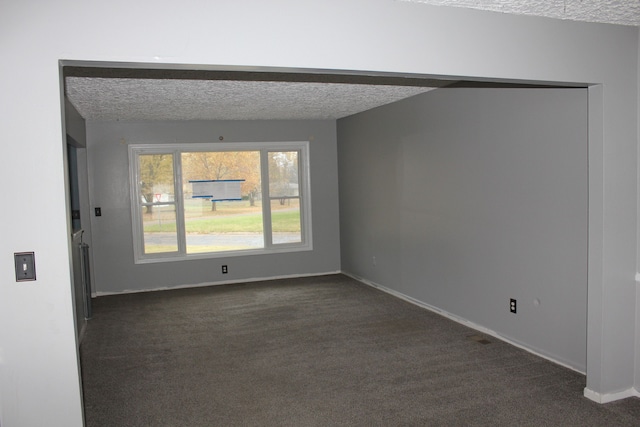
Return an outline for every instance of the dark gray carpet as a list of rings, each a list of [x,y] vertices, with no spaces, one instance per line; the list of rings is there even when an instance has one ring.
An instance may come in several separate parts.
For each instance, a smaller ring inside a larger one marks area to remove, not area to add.
[[[585,377],[518,349],[340,275],[329,276],[105,297],[94,300],[94,316],[87,326],[81,354],[87,427],[118,426],[547,426],[640,426],[640,399],[633,398],[601,406],[582,397]]]

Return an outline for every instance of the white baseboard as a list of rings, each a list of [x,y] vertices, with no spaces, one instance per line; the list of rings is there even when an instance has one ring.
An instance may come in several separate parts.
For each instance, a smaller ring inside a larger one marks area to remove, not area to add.
[[[584,392],[584,396],[589,399],[595,402],[602,404],[611,402],[631,397],[640,397],[640,392],[634,388],[629,389],[613,393],[599,393],[589,389],[585,387]]]
[[[341,271],[331,271],[329,272],[285,275],[265,277],[230,280],[214,282],[208,282],[196,284],[188,284],[155,288],[132,290],[126,290],[115,292],[96,292],[93,296],[98,297],[112,295],[116,295],[136,293],[151,292],[160,291],[203,287],[244,283],[257,282],[282,279],[323,276],[335,274],[341,274]]]
[[[371,281],[343,271],[342,274],[346,275],[364,284],[375,288],[396,297],[433,312],[443,316],[449,319],[487,335],[491,336],[530,353],[561,366],[581,374],[585,375],[585,372],[565,363],[508,338],[494,331],[463,318],[421,301]]]

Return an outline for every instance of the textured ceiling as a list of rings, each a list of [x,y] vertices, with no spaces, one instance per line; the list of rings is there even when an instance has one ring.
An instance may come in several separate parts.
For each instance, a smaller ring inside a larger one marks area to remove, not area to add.
[[[513,14],[540,16],[567,20],[616,24],[632,26],[640,26],[640,0],[634,0],[399,0],[410,2],[447,6],[471,8]]]
[[[84,77],[66,77],[67,97],[85,119],[94,120],[254,120],[301,119],[337,119],[428,91],[432,87],[335,83],[266,81],[151,79]]]
[[[453,83],[412,78],[301,74],[291,73],[227,72],[213,72],[189,70],[137,70],[70,67],[65,75],[66,93],[71,102],[86,120],[170,120],[337,119]],[[511,14],[540,16],[568,20],[640,26],[640,0],[398,0],[409,2],[478,9]]]

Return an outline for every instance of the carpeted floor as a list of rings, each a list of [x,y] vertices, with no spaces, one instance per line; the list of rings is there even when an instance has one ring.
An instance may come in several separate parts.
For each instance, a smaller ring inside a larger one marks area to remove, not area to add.
[[[340,275],[327,276],[105,297],[94,300],[93,319],[89,321],[81,348],[86,423],[88,427],[121,426],[558,426],[640,426],[640,399],[632,398],[601,406],[583,397],[584,376],[458,324]]]

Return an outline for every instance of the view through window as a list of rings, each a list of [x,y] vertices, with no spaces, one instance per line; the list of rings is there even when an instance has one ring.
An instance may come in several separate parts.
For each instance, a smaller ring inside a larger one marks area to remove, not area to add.
[[[134,220],[134,250],[137,263],[198,256],[223,256],[233,254],[310,249],[310,225],[308,217],[308,172],[305,167],[308,143],[247,143],[243,144],[160,145],[134,145],[130,147],[132,194],[132,216]]]

